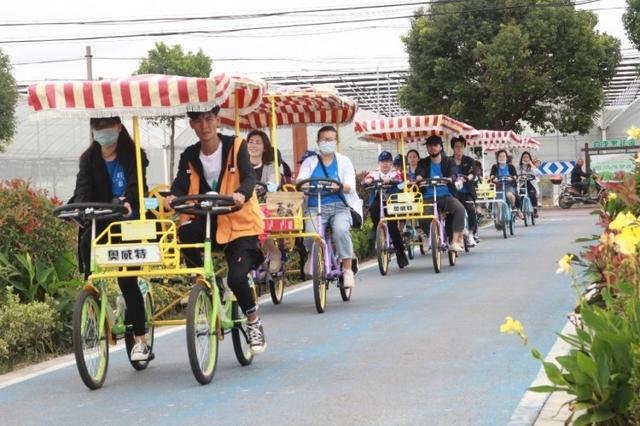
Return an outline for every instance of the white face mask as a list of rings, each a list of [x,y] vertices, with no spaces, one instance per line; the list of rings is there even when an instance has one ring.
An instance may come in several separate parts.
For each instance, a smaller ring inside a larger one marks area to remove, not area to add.
[[[107,128],[105,129],[97,130],[93,130],[93,134],[94,140],[102,146],[106,147],[111,146],[118,140],[119,133],[116,128]]]
[[[337,141],[330,141],[323,140],[319,141],[319,149],[322,154],[331,154],[335,152],[337,143],[335,142]]]
[[[508,162],[505,160],[498,160],[498,162],[500,165],[504,165]]]

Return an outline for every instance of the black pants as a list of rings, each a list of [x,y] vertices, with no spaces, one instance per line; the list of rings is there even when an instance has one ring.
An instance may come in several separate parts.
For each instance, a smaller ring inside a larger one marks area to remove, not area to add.
[[[454,232],[462,232],[464,229],[464,221],[465,209],[458,199],[452,196],[437,197],[437,206],[440,212],[447,213],[447,216],[445,222],[448,237],[452,238]],[[420,220],[420,226],[427,235],[429,232],[431,219]],[[425,209],[430,209],[430,207],[425,207]],[[427,214],[431,213],[429,210]]]
[[[537,209],[538,203],[537,193],[532,183],[533,182],[527,182],[527,192],[531,202],[534,209],[534,210]]]
[[[468,221],[468,227],[469,231],[475,234],[477,233],[477,227],[476,208],[475,201],[470,193],[466,193],[458,192],[458,199],[465,209],[467,213]]]
[[[145,334],[145,313],[143,297],[137,282],[137,277],[123,277],[117,279],[118,285],[125,301],[126,307],[125,324],[132,324],[134,333],[137,337]],[[85,275],[85,279],[90,275],[91,226],[87,225],[81,232],[79,245],[81,268]],[[96,237],[107,227],[110,222],[97,222],[96,229]]]
[[[399,229],[399,221],[389,221],[387,223],[390,236],[396,251],[400,251],[404,249],[403,240],[401,233]],[[378,224],[380,220],[380,201],[377,197],[369,209],[370,216],[372,220],[373,224],[373,229],[377,231]]]
[[[248,275],[253,267],[262,262],[264,258],[260,249],[257,236],[239,237],[224,246],[212,243],[212,249],[224,251],[225,256],[228,267],[227,282],[229,287],[235,295],[239,305],[245,314],[251,314],[257,310],[257,305],[248,281]],[[181,243],[188,244],[204,242],[206,227],[205,220],[194,220],[179,227],[178,233]],[[203,249],[182,249],[186,265],[190,267],[203,267]],[[215,219],[212,219],[212,237],[215,238]]]
[[[588,194],[589,188],[589,182],[587,181],[581,181],[579,182],[572,182],[571,185],[572,186],[580,191],[581,194],[584,195]]]

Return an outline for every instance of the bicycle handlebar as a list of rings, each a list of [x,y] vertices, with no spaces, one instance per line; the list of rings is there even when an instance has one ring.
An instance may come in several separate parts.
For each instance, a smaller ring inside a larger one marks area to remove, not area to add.
[[[235,204],[233,197],[214,193],[208,193],[206,194],[200,194],[180,196],[173,199],[170,204],[173,209],[179,213],[200,216],[205,216],[209,213],[216,215],[225,214],[237,211],[240,207]]]

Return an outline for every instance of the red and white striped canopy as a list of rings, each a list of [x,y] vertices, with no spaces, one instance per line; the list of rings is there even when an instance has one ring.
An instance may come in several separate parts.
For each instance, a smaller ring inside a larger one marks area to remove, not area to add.
[[[521,148],[538,150],[540,147],[540,142],[534,138],[532,137],[522,137]]]
[[[271,126],[271,99],[275,100],[276,126],[285,126],[299,124],[341,124],[350,122],[354,117],[357,110],[357,105],[353,100],[339,95],[332,89],[309,87],[302,88],[292,87],[279,87],[274,89],[270,89],[262,95],[261,101],[255,110],[240,115],[240,128],[247,129],[267,128]],[[233,116],[221,115],[220,119],[222,126],[233,127],[235,123]]]
[[[468,139],[476,138],[479,133],[475,128],[463,122],[456,120],[445,115],[428,115],[424,116],[404,116],[362,121],[355,121],[355,133],[363,140],[374,142],[379,142],[398,141],[402,137],[407,142],[414,142],[423,140],[433,135],[443,136],[447,138],[455,136],[463,136]]]
[[[259,79],[255,79],[247,77],[231,75],[229,76],[232,86],[232,90],[229,96],[220,106],[219,117],[226,122],[234,122],[235,119],[236,105],[241,116],[248,114],[255,110],[259,105],[262,100],[263,95],[266,91],[268,86],[266,81]],[[221,76],[225,76],[223,73]]]
[[[30,85],[28,89],[28,104],[34,118],[57,117],[75,117],[82,118],[115,116],[126,117],[136,116],[145,117],[173,116],[183,114],[189,111],[206,111],[226,101],[233,87],[230,77],[223,74],[212,78],[187,77],[150,74],[152,75],[140,75],[114,80],[78,81],[42,83]]]
[[[469,140],[467,144],[468,147],[476,147],[481,146],[488,150],[494,150],[520,146],[522,142],[522,138],[517,134],[511,130],[505,131],[481,130],[479,137]]]

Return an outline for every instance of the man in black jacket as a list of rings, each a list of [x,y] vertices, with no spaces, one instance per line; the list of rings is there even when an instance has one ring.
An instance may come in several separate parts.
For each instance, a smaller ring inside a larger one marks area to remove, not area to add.
[[[416,182],[431,178],[447,178],[452,181],[446,186],[439,186],[435,189],[437,200],[437,205],[439,210],[448,214],[447,222],[451,224],[452,236],[451,250],[459,252],[464,251],[464,245],[463,236],[465,211],[462,205],[455,196],[456,190],[453,182],[456,177],[456,170],[455,163],[451,158],[442,155],[443,147],[443,142],[441,137],[437,136],[430,136],[426,142],[429,157],[421,159],[418,164],[416,171]],[[426,203],[430,203],[433,200],[434,190],[433,186],[429,186],[423,189],[423,195]],[[429,230],[430,221],[427,220],[420,224],[423,230]]]
[[[457,197],[467,211],[468,225],[469,231],[473,233],[473,236],[465,236],[466,244],[471,247],[476,245],[477,241],[477,228],[475,206],[476,192],[474,182],[476,178],[475,171],[475,162],[473,158],[464,155],[464,151],[466,147],[466,141],[464,137],[458,136],[451,139],[451,147],[454,153],[453,157],[456,167],[456,174],[457,178],[455,184],[457,191]]]
[[[237,299],[239,305],[247,318],[247,333],[251,350],[255,354],[262,353],[266,348],[266,341],[261,323],[257,314],[258,306],[255,300],[247,278],[251,268],[263,261],[263,256],[259,246],[258,236],[263,232],[263,221],[254,191],[256,177],[248,153],[246,142],[217,132],[219,106],[205,112],[188,112],[191,127],[199,138],[198,142],[186,148],[180,159],[177,175],[171,187],[171,195],[165,198],[165,207],[170,209],[170,203],[175,197],[190,194],[204,194],[211,191],[230,196],[241,209],[228,215],[214,216],[211,221],[211,232],[214,248],[223,249],[228,267],[227,282]],[[178,232],[181,243],[185,244],[200,243],[204,241],[207,223],[202,218],[183,216]],[[203,266],[202,249],[181,249],[188,267],[199,267]]]
[[[582,168],[584,165],[584,160],[580,157],[576,162],[576,163],[571,172],[570,181],[572,186],[577,189],[583,194],[587,194],[589,187],[589,178],[592,174],[589,172],[584,172]]]

